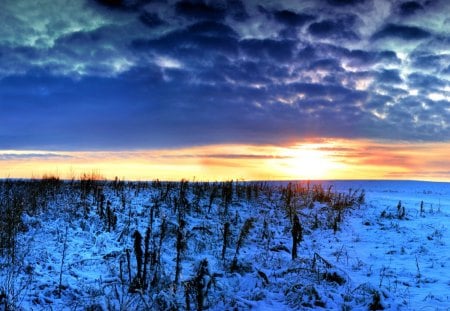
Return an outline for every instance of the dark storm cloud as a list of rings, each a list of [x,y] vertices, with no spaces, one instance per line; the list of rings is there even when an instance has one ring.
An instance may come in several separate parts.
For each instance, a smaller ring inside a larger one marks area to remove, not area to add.
[[[364,3],[367,2],[364,0],[326,0],[327,3],[333,6],[352,6]]]
[[[268,58],[274,61],[285,62],[290,61],[293,55],[293,51],[295,50],[295,42],[290,40],[278,40],[266,39],[262,40],[258,39],[251,39],[247,40],[243,40],[239,42],[240,49],[243,51],[243,54],[253,58],[260,59],[264,59]]]
[[[427,38],[431,36],[430,32],[427,31],[419,27],[413,26],[409,26],[394,24],[388,24],[381,29],[371,37],[376,40],[380,39],[389,38],[396,38],[406,40],[419,40]]]
[[[285,26],[294,27],[302,26],[308,22],[313,20],[316,18],[312,15],[308,14],[299,14],[292,11],[286,10],[282,10],[280,11],[275,11],[273,14],[275,19],[279,22],[285,25]]]
[[[226,10],[225,6],[218,5],[214,5],[214,3],[209,4],[202,1],[196,2],[198,1],[183,1],[185,0],[179,2],[175,5],[177,13],[188,18],[197,19],[220,20],[224,18],[226,14]]]
[[[152,2],[152,0],[92,0],[95,2],[100,5],[110,9],[123,10],[135,10],[147,4]]]
[[[450,55],[440,55],[426,54],[424,55],[419,55],[415,57],[412,58],[412,60],[411,65],[416,68],[419,69],[428,69],[434,71],[440,71],[443,67],[444,69],[445,65],[450,63]]]
[[[95,0],[63,3],[48,0],[35,7],[32,2],[6,1],[0,16],[9,26],[0,29],[0,148],[97,149],[151,148],[226,143],[281,144],[315,136],[373,138],[412,140],[445,140],[450,137],[448,103],[448,35],[434,23],[444,25],[449,6],[443,2],[426,3],[409,1],[394,5],[385,1],[343,1],[331,0],[296,2],[290,1],[189,1]]]
[[[324,59],[313,62],[310,66],[309,69],[314,70],[325,70],[337,72],[342,70],[341,66],[339,61],[335,59]]]
[[[350,28],[355,24],[356,20],[356,16],[348,16],[338,20],[324,20],[310,24],[308,28],[309,33],[314,36],[320,38],[332,38],[337,39],[356,40],[360,37]]]
[[[103,5],[109,8],[122,9],[127,7],[125,1],[119,0],[95,0],[98,4]]]
[[[377,81],[381,83],[394,84],[401,83],[402,81],[402,77],[401,79],[400,74],[399,70],[384,70],[380,72],[377,74],[378,78]]]
[[[415,14],[424,9],[422,5],[419,3],[415,1],[406,1],[408,2],[401,3],[399,7],[400,14],[406,16]]]
[[[227,6],[227,14],[231,17],[236,21],[238,21],[242,22],[249,18],[249,16],[242,1],[238,0],[229,0],[226,2]]]
[[[162,53],[185,58],[193,58],[203,59],[213,53],[222,53],[226,55],[233,55],[237,53],[238,45],[237,35],[229,26],[215,22],[200,22],[187,27],[187,28],[170,32],[167,34],[156,39],[150,40],[137,39],[131,42],[131,46],[138,51],[143,52],[149,52]]]
[[[443,88],[447,85],[448,85],[445,80],[439,78],[433,75],[424,74],[417,72],[414,73],[407,76],[408,82],[412,87],[413,88],[417,88],[425,90],[434,90],[438,89]]]
[[[373,51],[357,50],[353,50],[341,49],[339,56],[349,61],[349,65],[356,67],[361,67],[374,65],[378,63],[387,64],[391,65],[400,64],[400,61],[397,56],[395,52],[386,50],[384,51]]]
[[[165,23],[156,13],[142,12],[144,13],[140,14],[139,19],[142,23],[150,27],[155,27],[164,25]]]
[[[194,24],[190,26],[185,30],[187,34],[208,36],[221,38],[226,37],[238,37],[237,33],[230,27],[224,24],[216,22],[206,21],[208,22],[202,22]]]

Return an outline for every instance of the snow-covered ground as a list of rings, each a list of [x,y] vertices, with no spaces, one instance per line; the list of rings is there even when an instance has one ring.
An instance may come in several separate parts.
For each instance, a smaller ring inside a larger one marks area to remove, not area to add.
[[[450,238],[448,227],[450,220],[450,183],[383,181],[330,181],[321,183],[326,191],[331,184],[333,192],[349,193],[349,189],[365,189],[365,202],[344,209],[341,221],[336,223],[337,211],[326,203],[310,202],[305,193],[295,192],[290,204],[300,220],[303,231],[302,241],[298,245],[298,258],[292,259],[292,227],[286,207],[286,183],[268,183],[250,187],[234,183],[231,202],[226,209],[222,194],[223,184],[217,184],[217,194],[210,196],[215,190],[211,184],[197,187],[190,183],[183,195],[181,185],[127,184],[117,188],[113,183],[104,184],[102,191],[105,197],[102,214],[93,191],[84,198],[80,189],[65,183],[54,198],[49,200],[48,207],[33,213],[24,212],[18,232],[14,263],[7,255],[1,259],[0,292],[6,294],[9,304],[23,310],[172,310],[178,309],[239,310],[295,310],[310,309],[349,310],[375,310],[382,307],[391,310],[450,310]],[[138,273],[134,234],[136,230],[142,235],[141,250],[145,250],[145,235],[148,230],[148,252],[150,256],[146,271],[148,286],[130,286]],[[108,228],[106,206],[107,200],[117,223]],[[176,281],[177,241],[180,249],[180,274]],[[228,244],[223,252],[225,223],[229,224]],[[243,229],[248,218],[251,225],[246,235]],[[197,301],[199,292],[205,297],[200,307]],[[201,261],[207,259],[207,270],[200,269]]]
[[[414,182],[366,181],[364,182],[335,182],[336,188],[360,187],[366,189],[366,205],[348,218],[341,232],[336,237],[336,250],[340,247],[345,255],[340,256],[350,258],[349,264],[341,262],[356,283],[369,282],[373,285],[386,291],[393,297],[399,309],[416,310],[450,310],[450,234],[448,230],[450,222],[450,184],[446,183]],[[405,208],[406,215],[400,220],[397,216],[397,207],[399,200]],[[421,204],[423,209],[421,214]]]

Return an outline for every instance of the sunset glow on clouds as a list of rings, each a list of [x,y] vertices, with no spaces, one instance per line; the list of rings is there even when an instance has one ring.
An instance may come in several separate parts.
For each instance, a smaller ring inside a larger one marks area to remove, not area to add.
[[[0,152],[0,176],[26,178],[47,175],[57,175],[65,179],[78,178],[84,174],[94,174],[104,178],[112,179],[116,177],[137,180],[152,180],[157,178],[165,180],[178,180],[183,177],[192,180],[206,180],[210,181],[235,179],[248,180],[340,179],[419,179],[441,181],[448,180],[450,173],[441,168],[450,167],[450,161],[447,157],[450,144],[437,143],[419,144],[387,144],[356,140],[325,140],[320,142],[281,147],[268,146],[218,145],[180,149],[172,149],[153,151],[106,152],[102,151],[90,152],[71,152],[4,151]]]
[[[79,1],[45,0],[37,2],[24,0],[5,0],[0,2],[0,17],[6,27],[0,27],[0,177],[29,177],[56,171],[63,176],[94,170],[109,178],[116,176],[137,179],[170,179],[193,178],[213,180],[234,178],[253,179],[323,179],[384,178],[450,180],[449,148],[450,140],[450,2],[442,0],[426,1],[361,0],[273,1],[207,1],[85,0]]]

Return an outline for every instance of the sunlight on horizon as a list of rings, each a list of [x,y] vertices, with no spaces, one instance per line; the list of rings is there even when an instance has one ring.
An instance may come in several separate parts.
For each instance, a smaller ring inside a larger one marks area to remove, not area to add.
[[[345,164],[337,162],[332,156],[331,152],[322,150],[322,148],[329,148],[332,146],[329,142],[324,144],[308,144],[296,146],[289,148],[282,154],[286,156],[286,160],[281,165],[280,171],[284,171],[285,176],[291,176],[296,177],[293,179],[308,179],[312,180],[317,179],[329,179],[330,176],[334,176],[338,170],[347,168]]]
[[[39,178],[45,175],[56,175],[64,179],[78,178],[84,174],[95,173],[107,179],[119,178],[133,180],[179,180],[183,179],[211,181],[236,179],[245,180],[283,180],[344,179],[411,179],[445,181],[450,181],[450,173],[441,168],[450,167],[450,162],[447,158],[447,152],[450,148],[448,143],[421,144],[391,143],[362,140],[346,140],[329,139],[297,143],[288,146],[250,145],[217,145],[163,150],[68,152],[70,151],[0,150],[0,178]]]

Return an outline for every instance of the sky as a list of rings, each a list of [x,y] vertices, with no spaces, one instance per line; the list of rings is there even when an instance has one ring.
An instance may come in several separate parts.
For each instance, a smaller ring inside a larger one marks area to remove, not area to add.
[[[242,1],[74,0],[0,0],[0,177],[34,177],[48,173],[58,173],[64,177],[94,171],[108,178],[116,176],[132,179],[291,179],[417,179],[450,181],[450,10],[450,2],[445,0],[400,1],[386,0]]]

